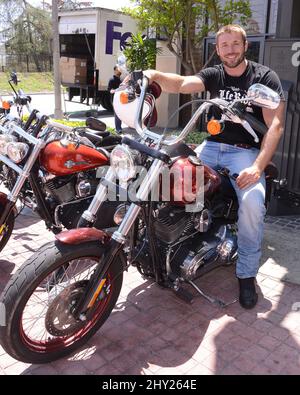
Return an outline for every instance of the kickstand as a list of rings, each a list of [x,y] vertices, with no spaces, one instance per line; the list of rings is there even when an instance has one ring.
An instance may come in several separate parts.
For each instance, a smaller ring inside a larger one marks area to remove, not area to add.
[[[198,293],[210,302],[218,306],[219,307],[224,308],[236,302],[238,300],[236,299],[228,303],[226,303],[221,300],[210,296],[204,293],[194,282],[190,280],[190,281],[187,282],[191,285],[196,289]]]

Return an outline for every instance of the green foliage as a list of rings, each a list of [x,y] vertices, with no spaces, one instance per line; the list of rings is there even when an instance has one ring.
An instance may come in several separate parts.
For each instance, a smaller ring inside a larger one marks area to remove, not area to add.
[[[195,131],[191,133],[190,133],[187,138],[185,142],[188,144],[194,144],[199,145],[207,138],[208,134],[209,133],[203,132]]]
[[[76,127],[85,127],[86,125],[85,121],[74,121],[66,119],[53,119],[54,121],[59,123],[65,125],[75,128]],[[116,132],[114,128],[108,127],[107,126],[106,131],[107,131],[113,134]]]
[[[162,35],[167,39],[167,45],[170,51],[180,59],[184,68],[190,73],[194,73],[198,70],[195,59],[195,48],[200,48],[204,38],[211,32],[216,32],[223,25],[237,21],[244,25],[251,14],[249,0],[226,0],[222,7],[221,0],[129,0],[133,3],[134,7],[126,7],[122,10],[137,20],[141,29],[152,28]]]
[[[156,46],[156,40],[151,39],[144,37],[139,33],[135,34],[137,35],[132,35],[130,41],[127,45],[123,52],[126,57],[127,61],[127,66],[130,71],[139,70],[145,70],[151,68],[155,68],[157,54],[159,54],[159,50]]]
[[[52,36],[52,31],[51,18],[49,13],[43,10],[31,6],[27,6],[18,18],[13,22],[12,35],[7,43],[9,52],[12,53],[21,53],[29,55],[35,53],[51,53],[50,46],[50,40]]]
[[[86,126],[85,123],[85,121],[72,121],[65,119],[52,119],[56,122],[67,126],[74,127],[82,127]]]
[[[54,121],[61,124],[75,128],[76,127],[85,127],[86,125],[85,121],[74,121],[66,119],[53,119],[53,121]],[[116,134],[116,132],[115,128],[109,127],[107,127],[106,130],[107,131],[113,134]],[[28,117],[29,119],[29,114],[25,114],[22,119],[23,121],[27,121]]]
[[[20,81],[17,88],[21,88],[24,92],[28,94],[35,93],[40,93],[53,92],[53,74],[50,72],[45,72],[41,73],[18,73],[18,78]],[[0,95],[12,95],[11,89],[8,83],[10,73],[0,72]]]

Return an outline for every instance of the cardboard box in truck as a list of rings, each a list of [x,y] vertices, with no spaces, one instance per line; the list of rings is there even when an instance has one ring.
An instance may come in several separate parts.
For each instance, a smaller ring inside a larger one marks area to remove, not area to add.
[[[73,83],[86,84],[87,76],[87,60],[85,59],[66,57],[60,57],[60,63],[61,79],[62,83]]]
[[[112,109],[110,95],[107,90],[108,81],[113,75],[114,71],[113,69],[117,62],[117,58],[121,55],[126,42],[131,35],[137,33],[137,22],[130,17],[118,11],[101,8],[85,8],[81,10],[60,11],[59,17],[60,52],[61,58],[86,59],[86,88],[79,82],[77,87],[73,85],[71,86],[66,85],[69,93],[69,101],[80,94],[80,102],[86,102],[88,105],[91,98],[94,104],[100,104],[107,109]],[[62,60],[62,83],[66,84],[70,81],[83,80],[83,75],[73,75]]]

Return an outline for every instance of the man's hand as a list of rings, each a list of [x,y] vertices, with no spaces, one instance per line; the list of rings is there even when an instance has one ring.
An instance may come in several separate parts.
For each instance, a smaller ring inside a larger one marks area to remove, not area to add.
[[[253,164],[252,166],[245,169],[240,173],[236,180],[237,186],[241,189],[245,189],[256,183],[260,178],[262,174],[263,171]]]
[[[149,85],[154,81],[157,73],[155,70],[144,70],[143,72],[144,76],[148,77],[149,81]],[[129,81],[131,78],[131,74],[130,74],[126,76],[122,82],[121,85],[126,85]]]

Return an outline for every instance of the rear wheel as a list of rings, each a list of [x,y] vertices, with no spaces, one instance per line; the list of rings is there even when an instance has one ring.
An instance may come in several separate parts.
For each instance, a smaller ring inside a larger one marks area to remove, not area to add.
[[[111,100],[111,96],[109,92],[103,91],[100,99],[100,103],[107,111],[112,112],[113,112],[113,108]]]
[[[72,352],[85,343],[103,324],[110,314],[117,301],[121,289],[123,276],[121,261],[117,256],[105,275],[104,285],[93,307],[88,310],[86,321],[76,320],[72,314],[71,310],[83,293],[87,283],[103,254],[105,247],[97,242],[91,242],[78,245],[64,245],[56,241],[47,244],[31,257],[13,277],[5,289],[1,302],[4,304],[6,313],[6,325],[0,328],[0,342],[6,352],[16,359],[29,363],[46,363],[62,357]]]

